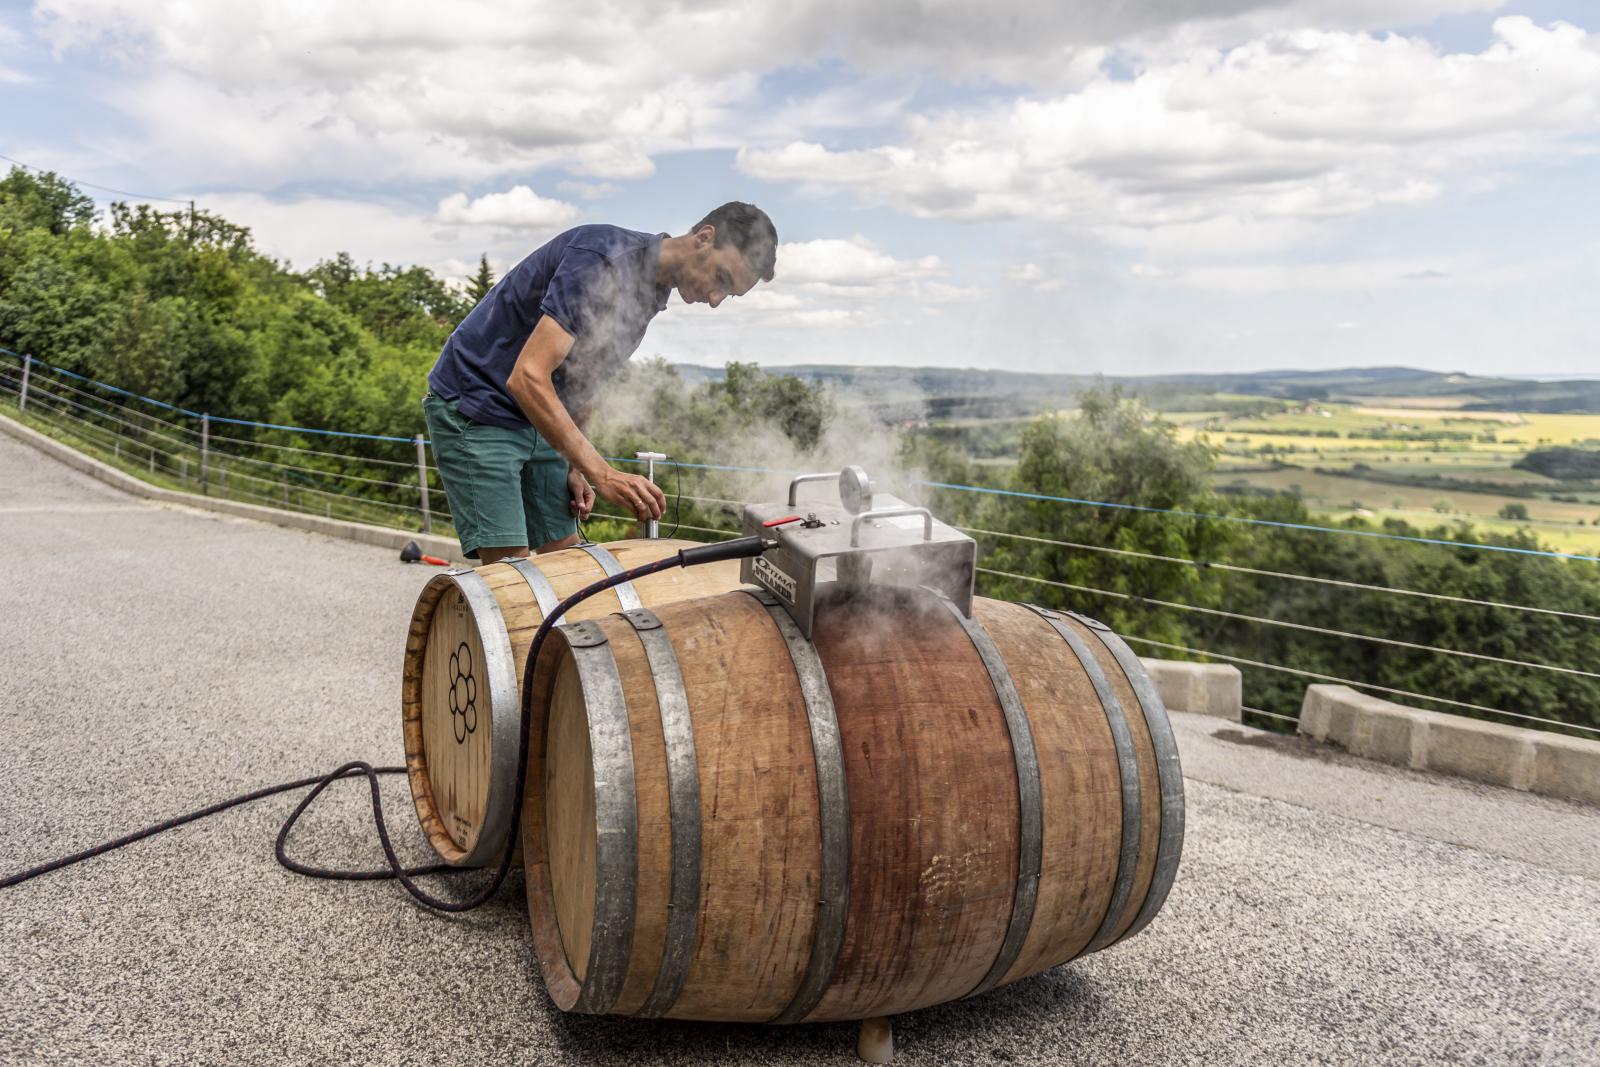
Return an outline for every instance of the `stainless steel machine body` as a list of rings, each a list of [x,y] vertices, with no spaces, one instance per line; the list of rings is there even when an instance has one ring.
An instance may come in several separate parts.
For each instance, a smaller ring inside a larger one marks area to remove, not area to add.
[[[854,465],[842,471],[802,475],[790,482],[787,503],[748,504],[743,512],[743,533],[776,539],[778,545],[760,557],[742,561],[741,580],[763,586],[777,597],[808,639],[811,635],[819,586],[834,583],[857,587],[870,583],[930,589],[949,600],[964,616],[970,617],[975,576],[976,544],[971,538],[934,518],[927,508],[915,506],[888,494],[874,492],[867,474]],[[799,488],[807,482],[838,479],[839,503],[799,503]]]

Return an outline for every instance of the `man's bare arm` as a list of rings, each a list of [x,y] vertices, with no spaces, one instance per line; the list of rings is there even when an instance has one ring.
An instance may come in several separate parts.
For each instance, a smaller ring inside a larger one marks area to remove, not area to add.
[[[666,504],[663,492],[647,479],[611,468],[572,419],[555,391],[551,375],[569,354],[575,339],[548,314],[540,319],[524,347],[506,384],[509,392],[537,431],[592,484],[600,496],[626,509],[641,519],[660,518]]]

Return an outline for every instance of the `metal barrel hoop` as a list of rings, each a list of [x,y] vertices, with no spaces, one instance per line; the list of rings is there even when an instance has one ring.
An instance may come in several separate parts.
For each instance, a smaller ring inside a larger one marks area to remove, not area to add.
[[[610,1011],[619,996],[629,966],[634,936],[637,876],[637,806],[631,732],[619,670],[605,634],[596,621],[559,626],[567,640],[583,692],[593,764],[596,828],[596,895],[589,956],[581,989],[573,1010],[597,1015]]]
[[[830,688],[820,656],[775,596],[763,589],[747,588],[741,590],[761,603],[775,623],[789,651],[806,708],[816,769],[821,843],[820,897],[812,946],[804,975],[793,999],[771,1022],[781,1024],[800,1022],[814,1010],[830,982],[843,941],[849,901],[850,849],[850,822],[842,743]]]
[[[1137,656],[1120,636],[1106,628],[1095,630],[1096,635],[1117,660],[1139,700],[1154,751],[1160,794],[1160,828],[1155,866],[1148,891],[1138,914],[1119,940],[1131,936],[1144,928],[1161,908],[1175,879],[1181,858],[1185,825],[1185,800],[1179,752],[1165,707],[1152,681]]]
[[[1116,752],[1121,798],[1122,818],[1120,850],[1112,896],[1102,922],[1082,954],[1096,951],[1108,944],[1127,905],[1140,858],[1142,822],[1141,789],[1133,741],[1120,700],[1091,648],[1057,613],[1031,604],[1025,604],[1027,608],[1043,618],[1065,642],[1078,660],[1096,693],[1108,722]],[[1091,627],[1096,634],[1104,630],[1103,623]]]
[[[524,579],[540,610],[542,617],[548,617],[558,607],[560,600],[549,578],[531,558],[519,557],[506,560]]]
[[[499,604],[487,582],[475,569],[463,568],[448,571],[466,603],[477,630],[484,653],[490,715],[490,776],[484,818],[473,846],[459,866],[484,866],[499,856],[509,832],[514,800],[511,796],[517,774],[516,759],[520,741],[521,707],[514,654]]]
[[[611,577],[622,573],[624,569],[614,555],[602,545],[589,543],[575,546],[587,554],[599,564],[606,576]],[[644,606],[632,582],[625,582],[613,587],[613,591],[617,596],[622,612],[640,609]]]
[[[996,644],[976,617],[967,617],[952,601],[943,601],[969,636],[986,669],[1003,712],[1011,742],[1018,785],[1019,815],[1019,842],[1017,878],[1012,912],[1001,947],[988,973],[967,996],[976,996],[992,989],[999,984],[1018,958],[1031,926],[1036,905],[1042,862],[1043,838],[1043,805],[1039,762],[1031,725],[1009,670]]]
[[[645,608],[621,613],[638,635],[653,679],[666,752],[671,838],[671,870],[668,917],[660,963],[652,992],[637,1014],[654,1019],[667,1013],[680,995],[689,971],[698,925],[700,898],[702,836],[699,775],[692,719],[678,656],[660,618]]]

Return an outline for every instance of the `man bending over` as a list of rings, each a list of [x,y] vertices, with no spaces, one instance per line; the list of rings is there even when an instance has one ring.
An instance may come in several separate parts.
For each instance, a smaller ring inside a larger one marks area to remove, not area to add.
[[[683,236],[654,235],[607,225],[587,225],[568,230],[528,256],[501,279],[451,334],[428,378],[429,391],[423,404],[433,448],[464,554],[483,564],[577,545],[576,522],[588,517],[597,494],[644,520],[660,517],[666,504],[661,490],[648,479],[612,468],[585,436],[585,425],[596,400],[640,345],[647,326],[675,288],[686,303],[718,304],[774,277],[776,234],[769,216],[752,205],[733,201],[714,210]]]

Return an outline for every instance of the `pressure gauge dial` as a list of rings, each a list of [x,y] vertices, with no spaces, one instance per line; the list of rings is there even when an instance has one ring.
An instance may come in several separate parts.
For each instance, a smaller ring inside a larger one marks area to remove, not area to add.
[[[840,473],[839,480],[840,499],[844,508],[852,514],[859,514],[872,508],[873,491],[870,479],[864,469],[857,465],[846,466]]]

